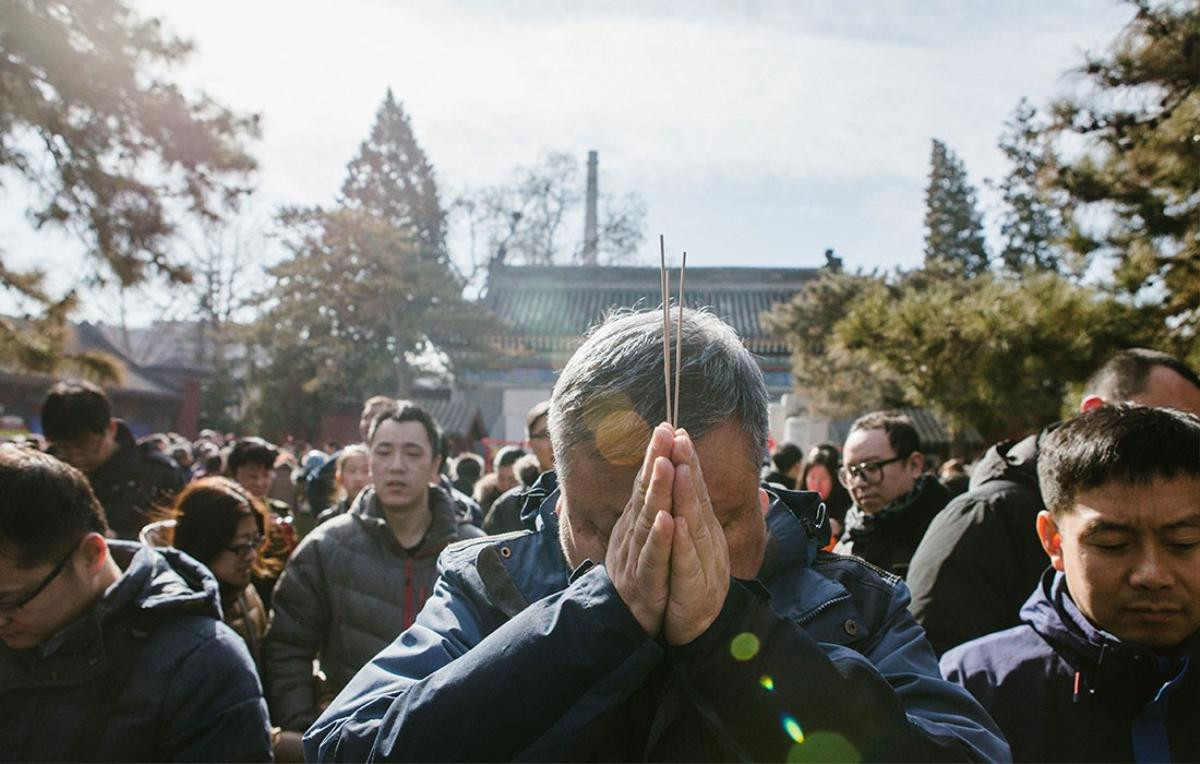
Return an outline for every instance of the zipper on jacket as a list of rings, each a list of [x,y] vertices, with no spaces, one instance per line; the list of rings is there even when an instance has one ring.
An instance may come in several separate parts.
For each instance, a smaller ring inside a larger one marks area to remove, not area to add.
[[[794,620],[798,624],[804,624],[812,620],[823,611],[835,605],[850,599],[851,595],[848,592],[826,601],[817,607],[809,611],[796,619]]]

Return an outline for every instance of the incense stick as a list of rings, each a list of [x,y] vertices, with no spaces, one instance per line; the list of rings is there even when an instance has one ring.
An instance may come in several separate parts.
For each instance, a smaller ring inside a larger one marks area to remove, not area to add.
[[[678,308],[678,318],[676,334],[676,352],[674,398],[672,424],[677,427],[679,423],[679,413],[681,374],[681,362],[683,338],[683,332],[684,286],[687,254],[685,250],[682,255],[682,260],[679,275]]]
[[[664,237],[660,233],[660,285],[662,297],[663,315],[663,345],[664,363],[665,419],[671,424],[672,404],[672,394],[670,382],[670,351],[669,292],[667,272],[666,266]]]

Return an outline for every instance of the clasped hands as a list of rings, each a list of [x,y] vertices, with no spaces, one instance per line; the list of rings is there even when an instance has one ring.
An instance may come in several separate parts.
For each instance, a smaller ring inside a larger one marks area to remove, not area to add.
[[[666,423],[656,426],[635,482],[632,496],[612,529],[605,557],[606,570],[623,601],[650,637],[663,636],[668,645],[688,644],[707,630],[723,608],[730,584],[730,564],[726,538],[709,499],[695,446],[685,430],[674,430]]]

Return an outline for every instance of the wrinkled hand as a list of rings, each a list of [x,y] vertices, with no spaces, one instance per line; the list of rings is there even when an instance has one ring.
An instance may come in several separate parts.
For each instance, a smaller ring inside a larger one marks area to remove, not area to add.
[[[703,478],[698,455],[690,438],[684,430],[675,433],[671,456],[675,471],[671,501],[674,525],[670,548],[669,596],[664,617],[663,628],[665,638],[669,645],[687,644],[706,631],[719,614],[726,600],[730,583],[730,565],[728,547],[724,532],[715,515]]]
[[[611,532],[605,558],[605,568],[620,597],[649,636],[655,637],[660,633],[668,598],[668,579],[675,524],[671,514],[672,491],[676,470],[670,458],[674,444],[672,431],[667,425],[660,425],[653,433],[641,468],[635,481],[633,494]]]

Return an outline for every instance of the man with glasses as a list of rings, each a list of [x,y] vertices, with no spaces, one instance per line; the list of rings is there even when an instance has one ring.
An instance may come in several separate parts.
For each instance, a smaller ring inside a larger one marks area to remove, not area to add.
[[[511,488],[499,497],[493,504],[484,520],[483,529],[487,534],[498,534],[522,530],[521,512],[525,502],[523,496],[527,487],[522,484]],[[550,443],[547,420],[550,400],[537,403],[527,414],[525,427],[527,441],[531,450],[536,457],[541,473],[555,469],[554,453]]]
[[[843,448],[843,465],[839,471],[839,480],[850,492],[855,503],[847,513],[844,532],[835,549],[837,553],[856,555],[894,574],[905,577],[913,554],[934,517],[949,502],[949,495],[941,484],[924,470],[924,458],[917,433],[910,420],[903,415],[879,411],[862,416],[854,422]]]
[[[106,540],[108,528],[105,516],[83,473],[48,455],[13,445],[0,445],[0,719],[0,758],[7,760],[268,761],[271,751],[266,708],[254,666],[242,640],[222,622],[217,585],[205,568],[180,552]]]

